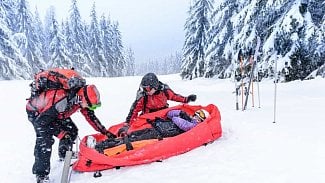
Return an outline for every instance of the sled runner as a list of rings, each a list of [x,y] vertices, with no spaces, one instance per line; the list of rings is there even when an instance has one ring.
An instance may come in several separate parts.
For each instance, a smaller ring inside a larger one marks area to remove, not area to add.
[[[76,171],[86,172],[103,170],[117,167],[137,165],[158,161],[187,152],[195,148],[215,140],[223,135],[220,122],[221,118],[219,110],[215,105],[211,104],[204,106],[197,105],[195,106],[185,104],[183,105],[179,105],[152,113],[145,114],[138,117],[136,121],[131,124],[128,133],[147,128],[152,128],[152,125],[147,122],[149,120],[153,120],[158,117],[164,118],[169,110],[176,109],[180,109],[185,111],[190,114],[191,114],[200,109],[204,109],[209,112],[210,116],[202,122],[192,129],[177,136],[160,139],[152,139],[132,142],[133,150],[126,151],[126,145],[124,144],[104,150],[104,154],[86,146],[86,142],[87,136],[82,139],[80,146],[79,159],[74,163],[73,168]],[[122,123],[109,127],[109,130],[116,135],[118,130],[124,125]],[[97,142],[107,139],[104,135],[98,134],[94,134],[93,137],[95,137]]]

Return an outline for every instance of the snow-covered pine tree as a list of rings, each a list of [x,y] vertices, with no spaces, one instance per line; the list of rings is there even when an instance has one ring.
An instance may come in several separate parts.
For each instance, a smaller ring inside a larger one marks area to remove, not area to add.
[[[114,67],[116,71],[116,76],[124,76],[126,72],[125,67],[126,65],[123,53],[124,53],[123,49],[122,38],[121,31],[120,33],[119,27],[119,23],[116,21],[111,24],[112,40],[112,46],[113,56],[112,54],[113,59]]]
[[[217,76],[221,78],[227,77],[223,75],[231,63],[232,57],[237,58],[232,56],[233,52],[232,49],[227,49],[226,46],[230,46],[233,39],[234,32],[232,23],[231,18],[236,11],[237,2],[229,0],[224,0],[222,1],[215,1],[214,8],[212,12],[211,21],[211,26],[209,30],[209,40],[207,49],[206,54],[206,58],[207,62],[204,77],[210,77]]]
[[[42,53],[42,45],[40,41],[40,37],[36,29],[37,25],[34,21],[35,19],[29,9],[29,6],[26,0],[19,0],[17,6],[17,13],[15,17],[15,22],[14,33],[13,38],[20,49],[21,54],[26,58],[28,62],[32,69],[31,75],[34,73],[38,72],[41,68],[44,68],[44,63]]]
[[[321,65],[323,57],[317,56],[324,53],[324,35],[324,31],[322,28],[324,24],[324,2],[321,0],[311,0],[307,1],[295,0],[277,0],[271,1],[267,0],[255,1],[240,1],[222,0],[217,1],[213,4],[215,8],[212,14],[211,25],[209,31],[208,46],[205,52],[206,57],[205,59],[206,63],[204,67],[205,72],[203,77],[214,77],[225,78],[230,77],[230,73],[233,73],[234,65],[229,63],[236,60],[239,49],[243,49],[245,54],[251,47],[254,47],[255,39],[257,35],[261,37],[262,45],[258,67],[259,73],[263,72],[263,77],[271,77],[275,73],[273,65],[276,60],[278,63],[278,71],[285,67],[285,62],[290,68],[290,57],[297,49],[298,41],[304,39],[306,45],[310,45],[316,41],[312,49],[309,49],[309,55],[317,55],[311,60]],[[185,34],[184,51],[184,56],[194,52],[195,35],[197,35],[195,18],[193,18],[194,10],[194,5],[190,5],[189,17],[185,25]],[[192,57],[183,57],[182,77],[187,76],[193,71],[198,73],[198,69],[194,70],[196,63]],[[305,33],[305,38],[301,37],[300,31]],[[281,58],[276,58],[278,54]],[[185,45],[191,45],[186,47]]]
[[[116,71],[114,70],[113,57],[113,52],[112,47],[113,43],[112,34],[110,27],[111,26],[111,22],[109,18],[106,21],[106,17],[103,15],[102,14],[100,21],[100,28],[103,46],[103,48],[105,60],[106,61],[104,65],[105,71],[108,77],[109,76],[114,76],[116,75]]]
[[[207,34],[210,27],[210,13],[212,10],[212,4],[213,0],[195,0],[193,5],[190,6],[189,12],[189,16],[186,21],[185,26],[185,42],[183,48],[183,59],[181,69],[181,77],[184,79],[191,79],[203,76],[206,68],[206,59],[205,61],[206,53],[206,49],[208,45],[208,38],[209,38]]]
[[[105,66],[106,62],[103,49],[103,45],[98,24],[95,1],[92,7],[90,18],[91,16],[91,19],[88,36],[89,42],[89,53],[93,61],[94,65],[92,65],[93,71],[93,76],[108,76],[108,74],[106,71]]]
[[[73,67],[75,67],[76,64],[75,64],[73,60],[72,60],[75,53],[73,51],[74,46],[73,46],[75,41],[73,40],[73,36],[71,28],[68,20],[66,20],[63,24],[65,25],[62,25],[62,32],[64,39],[65,46],[67,55],[68,55],[72,62]],[[79,70],[78,72],[80,72]]]
[[[74,68],[84,76],[91,76],[93,71],[94,72],[90,65],[93,65],[91,58],[87,52],[87,44],[86,27],[84,23],[81,18],[81,16],[79,10],[77,6],[77,1],[75,0],[71,0],[72,4],[69,11],[69,26],[71,29],[71,33],[72,39],[74,42],[71,49],[72,56],[72,60],[74,65]]]
[[[59,67],[68,68],[72,68],[73,64],[65,48],[65,44],[64,37],[61,32],[61,30],[56,19],[55,12],[50,13],[51,16],[49,20],[50,20],[48,29],[49,47],[49,57],[48,68]]]
[[[13,33],[11,28],[13,27],[13,21],[15,17],[13,12],[16,8],[15,4],[11,1],[0,1],[0,33],[1,31],[0,38],[0,80],[21,79],[29,79],[32,77],[31,72],[31,68],[28,64],[27,60],[21,55],[19,49],[16,45],[12,39],[12,35]]]
[[[125,54],[126,70],[126,76],[134,76],[135,74],[135,61],[134,52],[131,47],[128,47],[125,51],[124,56]]]
[[[166,64],[164,64],[168,67],[166,73],[163,74],[172,74],[179,73],[180,69],[181,69],[182,59],[182,54],[179,52],[174,52],[176,53],[172,54],[166,58],[165,57]]]
[[[317,68],[314,72],[313,70],[314,75],[313,77],[317,75],[321,75],[321,76],[325,77],[325,25],[325,1],[323,0],[314,0],[309,2],[308,11],[310,12],[311,18],[317,27],[319,27],[313,34],[310,38],[309,43],[310,47],[316,47],[314,54],[312,54],[313,58],[312,59],[315,63],[317,67]]]
[[[44,67],[46,66],[45,58],[44,54],[45,48],[44,44],[45,44],[46,37],[44,33],[43,23],[42,23],[37,7],[35,9],[34,15],[35,13],[34,17],[35,17],[34,19],[35,31],[39,39],[39,45],[43,61]]]

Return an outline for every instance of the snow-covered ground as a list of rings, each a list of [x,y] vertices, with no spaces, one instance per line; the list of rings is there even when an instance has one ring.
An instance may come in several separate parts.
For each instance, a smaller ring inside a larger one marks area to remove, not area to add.
[[[235,104],[234,83],[228,80],[205,79],[201,78],[190,81],[182,81],[178,75],[170,75],[166,76],[159,76],[160,80],[167,83],[176,92],[184,95],[197,94],[198,98],[194,104],[205,105],[211,103],[215,104],[220,109],[222,120],[223,136],[213,143],[193,150],[187,153],[158,162],[144,165],[107,170],[102,172],[103,176],[99,178],[94,178],[92,173],[73,173],[71,183],[102,183],[113,182],[124,183],[135,182],[148,183],[157,182],[180,183],[196,183],[200,182],[211,183],[219,182],[226,183],[325,183],[325,121],[323,116],[325,108],[325,79],[319,78],[307,81],[296,81],[284,84],[278,82],[277,89],[277,103],[276,120],[274,124],[274,84],[271,80],[260,83],[260,109],[258,105],[257,90],[255,90],[255,107],[252,107],[250,99],[247,111],[235,111]],[[0,81],[0,109],[1,123],[0,134],[1,144],[0,155],[1,159],[0,168],[0,182],[7,183],[35,183],[34,175],[30,172],[34,160],[33,153],[35,137],[33,127],[27,119],[25,111],[25,100],[29,95],[29,81]],[[89,78],[86,82],[96,84],[101,93],[102,107],[96,110],[96,114],[106,127],[124,121],[135,96],[141,77],[122,77],[118,78]],[[58,162],[57,148],[58,140],[53,147],[51,178],[53,183],[60,183],[62,163]],[[86,135],[96,133],[78,112],[72,116],[80,131],[80,138]],[[171,106],[176,104],[170,101]],[[256,82],[253,87],[257,89]]]

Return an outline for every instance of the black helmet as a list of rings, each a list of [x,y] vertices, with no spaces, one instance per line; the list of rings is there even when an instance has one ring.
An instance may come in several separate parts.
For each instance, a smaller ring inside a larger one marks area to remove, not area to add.
[[[145,88],[149,87],[152,88],[156,89],[157,90],[159,86],[159,81],[157,77],[154,73],[146,73],[148,74],[144,75],[141,81],[140,87]]]

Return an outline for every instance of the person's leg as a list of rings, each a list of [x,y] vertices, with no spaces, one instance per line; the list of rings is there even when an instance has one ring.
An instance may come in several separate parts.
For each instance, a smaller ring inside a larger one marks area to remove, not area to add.
[[[109,148],[117,146],[123,144],[123,139],[119,138],[109,138],[111,139],[107,139],[103,141],[99,142],[95,145],[95,148],[98,152],[103,153],[104,153],[104,150]]]
[[[158,133],[156,129],[152,128],[147,128],[145,129],[132,132],[128,135],[130,142],[139,141],[141,140],[156,139],[160,138],[160,134]]]
[[[131,132],[128,136],[128,142],[132,142],[137,141],[151,139],[155,139],[159,138],[159,135],[155,129],[151,128],[147,128],[142,130]],[[113,139],[107,139],[103,141],[99,142],[95,145],[95,149],[101,153],[103,153],[105,149],[106,149],[120,145],[126,143],[124,138],[115,138]]]
[[[47,177],[50,172],[50,161],[52,149],[52,145],[54,144],[53,133],[53,127],[50,123],[43,121],[40,120],[34,123],[33,122],[34,129],[36,133],[36,142],[34,150],[35,161],[32,170],[33,174],[36,174],[37,177]]]
[[[74,123],[71,119],[72,118],[68,118],[66,119],[57,121],[56,124],[56,136],[60,139],[59,142],[59,146],[58,151],[59,157],[62,161],[65,157],[66,151],[71,150],[72,150],[73,145],[78,135],[78,129]]]

